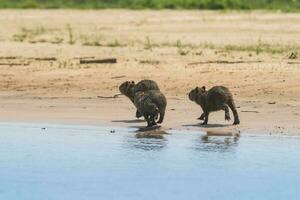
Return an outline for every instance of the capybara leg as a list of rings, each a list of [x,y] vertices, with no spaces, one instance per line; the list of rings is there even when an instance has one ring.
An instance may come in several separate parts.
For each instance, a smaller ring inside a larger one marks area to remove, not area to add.
[[[147,127],[152,127],[153,125],[153,123],[151,119],[149,117],[147,120]]]
[[[137,109],[136,114],[136,118],[138,118],[142,117],[142,115]]]
[[[225,104],[223,105],[223,109],[225,112],[225,120],[229,120],[228,121],[231,119],[230,116],[229,109],[227,105]]]
[[[217,104],[218,108],[224,110],[225,112],[225,120],[230,120],[229,108],[228,107],[225,103],[217,102]]]
[[[163,111],[160,111],[160,116],[158,121],[156,122],[160,124],[163,122],[165,113],[165,110],[161,110]]]
[[[205,117],[204,118],[204,122],[200,125],[207,125],[208,121],[208,119],[209,113],[204,113]]]
[[[232,101],[228,103],[228,105],[232,111],[234,116],[234,121],[233,125],[241,124],[240,123],[239,117],[235,106],[235,105],[233,101]]]
[[[144,117],[147,122],[147,127],[152,127],[151,117],[148,115],[144,115]]]
[[[159,115],[158,112],[155,116],[154,114],[154,119],[155,121],[158,120]]]
[[[200,117],[197,119],[202,120],[206,119],[205,118],[205,114],[203,112]]]
[[[152,115],[154,116],[151,116],[151,122],[153,126],[157,125],[157,123],[155,121],[156,115]]]

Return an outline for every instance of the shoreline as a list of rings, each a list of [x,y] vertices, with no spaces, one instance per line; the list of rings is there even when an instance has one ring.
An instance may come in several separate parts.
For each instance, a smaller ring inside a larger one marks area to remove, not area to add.
[[[4,122],[61,124],[78,125],[90,125],[110,127],[133,128],[142,128],[146,126],[146,122],[135,119],[135,109],[132,103],[128,99],[124,97],[113,99],[105,99],[91,98],[87,99],[69,98],[57,98],[53,99],[49,98],[2,98],[0,100],[1,107],[0,112],[0,121]],[[231,125],[232,120],[228,122],[224,120],[224,112],[220,111],[212,113],[208,125],[204,126],[199,125],[200,121],[196,119],[201,112],[201,108],[194,103],[181,97],[175,99],[169,97],[165,120],[161,126],[163,130],[184,130],[214,132],[218,134],[228,133],[239,134],[248,133],[283,134],[300,135],[300,125],[296,123],[300,120],[300,106],[293,107],[282,104],[276,104],[274,105],[261,102],[251,103],[244,101],[237,101],[238,112],[241,120],[241,125]],[[230,112],[231,118],[233,118],[231,110]]]

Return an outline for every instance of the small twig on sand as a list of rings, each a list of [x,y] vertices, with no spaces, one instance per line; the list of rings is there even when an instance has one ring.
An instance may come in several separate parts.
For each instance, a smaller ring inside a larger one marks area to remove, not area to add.
[[[0,59],[17,59],[19,57],[13,56],[6,56],[8,57],[3,56],[5,57],[0,57]]]
[[[254,111],[244,110],[240,112],[246,112],[251,113],[249,112],[254,113],[260,113],[258,111]]]
[[[97,96],[97,98],[105,98],[106,99],[117,98],[123,94],[116,94],[112,96]]]
[[[117,59],[115,58],[110,58],[106,59],[80,59],[80,64],[86,64],[97,63],[101,64],[102,63],[117,63]]]
[[[117,79],[127,77],[124,75],[120,76],[116,76],[110,78],[112,79]]]
[[[138,62],[141,64],[146,64],[157,65],[161,62],[160,61],[152,60],[142,60]]]
[[[74,57],[74,59],[94,59],[96,57],[92,56],[88,56],[84,57]]]
[[[45,57],[43,58],[31,58],[38,61],[55,61],[58,59],[54,57]]]
[[[0,65],[4,65],[13,66],[26,66],[30,64],[31,63],[0,63]]]
[[[189,63],[186,65],[190,65],[205,64],[233,64],[248,63],[259,63],[263,61],[231,61],[221,60],[217,60],[215,61],[207,61],[197,62]]]
[[[288,64],[300,64],[300,62],[288,62]]]

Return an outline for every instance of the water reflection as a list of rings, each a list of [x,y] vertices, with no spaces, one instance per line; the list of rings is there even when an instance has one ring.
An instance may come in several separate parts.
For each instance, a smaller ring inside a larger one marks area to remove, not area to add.
[[[206,135],[202,135],[196,142],[195,150],[199,151],[212,152],[231,152],[235,150],[238,145],[240,134],[238,133],[231,133],[217,132],[207,131]]]
[[[161,130],[152,130],[154,131],[137,132],[132,138],[132,136],[127,138],[127,143],[131,149],[133,148],[146,151],[157,151],[163,149],[166,145],[167,141],[164,135],[169,134],[165,131]]]

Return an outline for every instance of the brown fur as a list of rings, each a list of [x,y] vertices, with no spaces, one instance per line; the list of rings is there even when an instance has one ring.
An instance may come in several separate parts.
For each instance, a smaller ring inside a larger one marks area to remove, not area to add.
[[[134,103],[134,99],[135,93],[140,92],[144,92],[150,90],[160,90],[156,82],[152,80],[143,80],[135,84],[135,82],[133,81],[127,81],[123,83],[119,86],[119,91],[130,99],[132,103]],[[137,109],[136,113],[136,117],[138,118],[142,116],[142,115]]]
[[[195,102],[199,105],[200,105],[204,113],[199,117],[199,119],[204,120],[203,124],[207,124],[208,123],[208,119],[209,113],[214,111],[223,110],[225,111],[225,120],[230,120],[230,118],[228,106],[229,106],[232,111],[234,115],[234,123],[232,124],[239,124],[240,122],[239,118],[234,102],[233,97],[229,89],[223,86],[216,86],[207,91],[206,90],[204,85],[202,88],[196,87],[195,89],[191,90],[189,94],[189,98],[190,100]]]
[[[134,103],[139,112],[143,115],[146,120],[148,125],[146,126],[150,127],[156,125],[156,123],[155,118],[156,120],[158,115],[160,116],[158,121],[156,122],[158,123],[162,123],[164,118],[167,102],[165,96],[158,90],[148,90],[150,91],[140,92],[136,92],[134,98]]]

